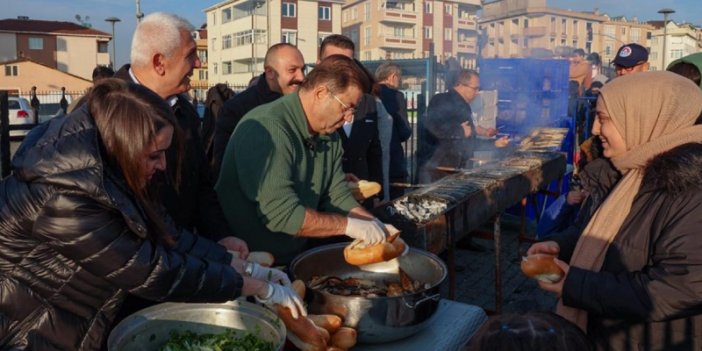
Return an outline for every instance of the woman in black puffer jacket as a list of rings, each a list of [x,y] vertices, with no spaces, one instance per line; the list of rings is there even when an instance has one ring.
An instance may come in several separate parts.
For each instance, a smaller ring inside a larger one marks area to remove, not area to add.
[[[87,105],[67,116],[57,118],[32,130],[13,159],[13,174],[0,182],[0,349],[87,350],[99,349],[117,311],[127,294],[158,301],[224,302],[245,295],[254,295],[270,303],[277,303],[298,310],[298,302],[290,288],[239,275],[244,265],[243,261],[233,259],[223,246],[186,232],[175,233],[151,203],[147,185],[154,172],[166,169],[164,152],[172,141],[179,142],[172,113],[163,100],[146,88],[110,79],[92,88]],[[270,270],[274,277],[283,272]]]

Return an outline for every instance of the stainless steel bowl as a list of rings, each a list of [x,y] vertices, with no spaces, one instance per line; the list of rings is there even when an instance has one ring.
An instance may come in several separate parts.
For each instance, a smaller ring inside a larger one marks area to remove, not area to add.
[[[365,343],[378,343],[398,340],[414,334],[426,326],[437,309],[440,297],[439,290],[447,275],[446,265],[436,256],[428,252],[411,248],[408,254],[386,264],[369,267],[360,267],[347,264],[342,256],[346,243],[322,246],[305,252],[294,259],[289,268],[296,279],[301,279],[307,284],[312,277],[328,275],[342,278],[353,277],[378,281],[391,280],[398,281],[397,264],[413,279],[429,285],[427,289],[418,292],[395,297],[367,297],[333,295],[326,292],[310,289],[308,311],[314,314],[334,314],[343,318],[345,325],[356,329],[358,333],[358,341]]]
[[[285,326],[275,314],[267,309],[245,301],[233,301],[221,304],[193,303],[164,303],[141,310],[124,319],[111,332],[108,339],[108,350],[113,351],[150,350],[157,350],[169,339],[171,330],[187,330],[199,333],[221,333],[228,329],[233,329],[253,333],[262,339],[273,343],[277,350],[283,350],[286,334]]]

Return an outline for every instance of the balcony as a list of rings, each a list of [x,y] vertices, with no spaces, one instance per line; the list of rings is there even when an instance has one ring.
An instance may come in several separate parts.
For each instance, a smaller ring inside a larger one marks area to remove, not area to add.
[[[419,39],[408,37],[400,37],[390,36],[386,35],[381,38],[380,43],[380,47],[386,49],[399,49],[414,50],[418,48],[420,43]]]
[[[458,18],[457,21],[457,29],[460,30],[464,30],[477,31],[478,28],[477,23],[478,22],[473,19],[469,18]]]
[[[472,8],[482,8],[482,1],[480,0],[455,0],[451,2],[457,3],[460,6],[469,6]]]
[[[399,10],[389,9],[380,12],[380,22],[393,23],[397,23],[414,24],[418,23],[418,16],[415,12]]]
[[[477,51],[477,39],[473,38],[461,41],[457,41],[456,44],[456,52],[459,53],[476,53]]]
[[[547,31],[546,32],[546,27],[542,26],[538,26],[540,27],[530,27],[524,28],[524,36],[529,37],[541,37],[546,35]]]

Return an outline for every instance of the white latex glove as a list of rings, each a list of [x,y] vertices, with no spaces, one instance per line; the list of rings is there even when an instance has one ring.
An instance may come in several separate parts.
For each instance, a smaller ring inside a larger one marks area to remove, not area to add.
[[[251,272],[251,277],[260,280],[264,281],[283,285],[287,287],[291,287],[291,282],[288,276],[282,271],[278,269],[264,267],[256,263],[248,262],[247,265],[252,265]]]
[[[307,313],[302,302],[296,292],[290,288],[282,285],[269,283],[267,296],[261,297],[256,295],[255,297],[258,302],[270,307],[276,305],[280,305],[289,309],[293,318],[296,319],[301,315],[306,317]]]
[[[362,245],[368,246],[377,244],[385,241],[386,237],[385,227],[372,220],[365,220],[351,217],[347,217],[347,225],[345,229],[345,234],[348,236],[361,242]]]

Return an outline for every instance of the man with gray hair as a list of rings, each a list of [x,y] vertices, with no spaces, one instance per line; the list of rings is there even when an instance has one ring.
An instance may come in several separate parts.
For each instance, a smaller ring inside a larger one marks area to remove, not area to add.
[[[380,98],[385,108],[392,117],[392,131],[390,145],[389,178],[391,183],[407,183],[409,176],[404,151],[402,145],[412,135],[412,130],[409,124],[407,113],[406,101],[403,93],[398,90],[401,82],[401,68],[396,64],[387,62],[380,65],[376,70],[376,78],[379,82],[380,90],[379,92]],[[401,188],[390,188],[390,195],[391,199],[401,196],[403,192]]]
[[[169,103],[176,117],[185,140],[180,170],[176,169],[178,153],[172,145],[167,151],[167,170],[161,177],[153,179],[162,203],[177,226],[188,230],[213,240],[218,240],[230,250],[240,251],[245,257],[248,253],[248,248],[244,242],[232,236],[232,232],[226,221],[213,188],[215,177],[210,172],[199,133],[200,120],[195,109],[184,94],[191,88],[190,79],[194,68],[199,68],[201,63],[196,51],[196,45],[191,35],[192,25],[182,18],[172,14],[158,12],[146,16],[137,26],[132,40],[131,63],[124,66],[116,73],[115,77],[142,85],[152,90]]]

